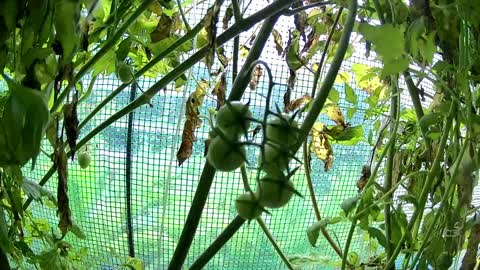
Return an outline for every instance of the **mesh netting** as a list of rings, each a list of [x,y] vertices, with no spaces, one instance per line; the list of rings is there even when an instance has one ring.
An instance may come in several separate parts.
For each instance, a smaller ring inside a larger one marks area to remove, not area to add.
[[[87,247],[92,269],[115,269],[127,255],[134,256],[143,260],[147,269],[166,269],[180,235],[205,161],[203,154],[209,127],[206,122],[195,132],[198,139],[195,143],[192,156],[179,168],[175,156],[181,141],[186,97],[195,89],[197,81],[210,78],[204,65],[200,63],[194,67],[187,87],[178,92],[172,84],[152,99],[152,108],[144,106],[116,122],[94,137],[88,145],[88,149],[92,156],[92,165],[86,169],[80,169],[75,161],[69,161],[69,193],[74,220],[86,233],[88,239],[80,240],[73,237],[66,237],[77,247]],[[341,202],[357,193],[356,182],[361,174],[361,167],[369,162],[372,147],[365,141],[353,146],[334,145],[334,166],[328,173],[324,171],[322,162],[314,157],[312,161],[312,178],[322,216],[327,217],[337,216],[341,210],[339,206]],[[321,236],[316,247],[311,247],[306,236],[306,229],[316,221],[309,197],[303,169],[299,169],[293,180],[296,187],[306,198],[294,197],[286,207],[279,210],[272,210],[272,215],[263,215],[266,225],[286,255],[336,259],[336,255],[325,240]],[[189,266],[237,214],[233,204],[235,197],[243,191],[240,172],[230,173],[217,173],[209,195],[195,239],[185,264]],[[286,269],[257,223],[253,222],[244,226],[208,264],[206,269]],[[277,55],[273,40],[269,40],[261,58],[270,64],[276,85],[272,101],[282,106],[283,96],[286,90],[289,71],[283,57]],[[80,120],[122,83],[112,77],[98,77],[91,97],[79,106],[79,116]],[[142,93],[137,89],[127,88],[93,118],[82,131],[81,137]],[[263,79],[255,91],[247,90],[243,101],[249,100],[255,116],[260,117],[264,109],[267,82]],[[373,125],[364,121],[367,93],[355,90],[359,100],[358,111],[350,118],[345,119],[353,126],[364,125],[365,138]],[[310,93],[313,77],[309,70],[303,69],[298,73],[296,87],[291,99]],[[343,63],[342,70],[347,72],[355,62],[378,67],[372,56],[368,60],[359,44],[352,56]],[[56,224],[55,210],[35,203],[31,206],[36,217]],[[43,154],[39,159],[35,172],[26,172],[31,179],[39,180],[50,167],[51,161]],[[328,226],[329,233],[342,244],[348,231],[350,223],[341,223]],[[369,249],[361,234],[355,234],[352,250],[362,250],[361,258],[369,258]],[[205,1],[188,14],[192,25],[204,16],[210,4]],[[276,27],[286,38],[293,23],[293,17],[282,17]],[[344,101],[345,95],[343,85],[335,85],[340,94],[340,106],[345,114],[352,105]],[[253,13],[266,5],[266,1],[253,1],[247,13]],[[205,116],[209,107],[215,107],[216,103],[211,96],[206,98],[202,111]],[[154,83],[153,79],[144,78],[138,82],[142,89],[146,89]],[[56,186],[55,174],[46,186],[54,192]],[[241,35],[241,44],[245,43],[255,28]],[[254,162],[258,153],[250,148],[248,159]],[[228,54],[232,49],[232,42],[224,46]],[[327,117],[322,116],[319,121],[330,123]],[[228,76],[227,80],[230,88],[232,79]],[[403,103],[409,105],[409,100],[404,98]]]

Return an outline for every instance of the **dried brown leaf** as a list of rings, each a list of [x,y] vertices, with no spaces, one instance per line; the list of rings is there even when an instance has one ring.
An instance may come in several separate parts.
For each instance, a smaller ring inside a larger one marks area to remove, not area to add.
[[[207,14],[205,18],[204,26],[207,33],[207,37],[209,49],[209,51],[206,56],[205,61],[207,67],[210,72],[213,65],[216,49],[215,51],[216,45],[215,47],[216,42],[217,30],[218,17],[221,5],[221,1],[216,0],[214,5],[208,9]]]
[[[364,165],[362,169],[362,175],[357,182],[356,185],[358,189],[358,192],[361,192],[364,188],[368,181],[371,175],[371,171],[369,166],[368,165]]]
[[[202,122],[199,117],[200,113],[198,108],[203,105],[203,101],[209,84],[207,80],[201,80],[198,84],[196,89],[189,97],[187,101],[185,114],[186,120],[182,134],[182,142],[178,151],[177,156],[178,166],[181,166],[182,163],[191,156],[193,147],[193,142],[196,141],[195,133],[195,129],[200,127]]]
[[[252,90],[255,90],[263,74],[263,68],[259,65],[257,65],[254,70],[252,76],[252,78],[249,84],[249,88]]]
[[[222,106],[225,104],[226,94],[226,74],[227,73],[223,72],[220,77],[220,79],[217,83],[213,91],[211,92],[216,96],[217,104],[216,109],[219,110],[221,106]]]
[[[73,224],[71,217],[71,210],[69,206],[68,187],[68,178],[67,157],[63,147],[63,143],[60,139],[58,142],[58,147],[56,148],[54,153],[55,157],[55,164],[57,171],[58,178],[57,195],[58,208],[57,213],[59,217],[59,222],[58,226],[64,236]]]
[[[223,28],[224,30],[228,29],[229,23],[233,16],[234,15],[233,10],[233,4],[231,3],[227,8],[225,11],[225,13],[223,19]]]
[[[172,18],[163,13],[162,14],[157,25],[155,30],[154,31],[150,33],[151,42],[154,43],[158,42],[170,36],[171,30],[172,30],[173,22]]]
[[[72,156],[71,157],[73,161],[76,150],[76,144],[79,134],[79,129],[78,127],[79,123],[77,111],[77,107],[78,99],[76,94],[71,103],[65,104],[63,112],[64,114],[64,121],[65,129],[67,137],[67,141],[72,152]]]
[[[306,104],[312,100],[312,98],[308,95],[303,95],[303,96],[291,102],[287,108],[286,112],[292,112],[298,109],[303,105]]]
[[[282,37],[280,33],[275,29],[273,29],[272,33],[274,38],[275,46],[275,47],[277,51],[278,55],[282,55],[283,51],[284,53]]]
[[[194,134],[197,125],[196,121],[191,119],[187,119],[184,125],[184,128],[182,134],[182,141],[179,149],[176,156],[178,162],[178,166],[181,166],[184,161],[186,160],[191,156],[193,147],[193,142],[197,140]]]

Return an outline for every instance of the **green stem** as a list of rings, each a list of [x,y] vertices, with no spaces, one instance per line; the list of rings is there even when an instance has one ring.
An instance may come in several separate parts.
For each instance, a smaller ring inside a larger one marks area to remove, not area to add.
[[[445,126],[438,149],[438,150],[431,168],[419,197],[418,206],[415,210],[409,223],[407,227],[407,232],[411,232],[414,225],[417,221],[417,219],[422,217],[425,206],[430,188],[433,181],[436,177],[440,168],[440,164],[443,159],[443,155],[448,137],[452,124],[454,116],[454,112],[456,108],[456,103],[452,102]],[[386,265],[385,270],[390,269],[399,253],[409,233],[405,233],[397,245],[391,257]],[[416,235],[415,231],[411,234]]]
[[[144,0],[140,6],[134,11],[121,27],[120,26],[113,36],[103,43],[104,45],[100,49],[88,62],[83,65],[74,77],[72,84],[75,85],[104,55],[108,52],[113,49],[118,40],[123,36],[126,31],[137,19],[155,0]],[[51,109],[51,113],[52,112],[56,111],[68,94],[68,91],[63,91],[58,97]],[[68,90],[69,88],[65,89]]]
[[[241,217],[238,214],[214,241],[197,259],[189,268],[191,270],[197,270],[204,269],[205,266],[217,253],[231,238],[242,226],[246,220]],[[178,268],[171,268],[174,269],[181,269],[181,266],[179,264]],[[172,266],[170,263],[169,270]]]
[[[177,0],[177,3],[181,17],[185,26],[187,30],[187,31],[191,31],[191,28],[186,17],[182,7],[181,4],[180,0]]]
[[[413,81],[409,72],[405,71],[403,74],[404,78],[406,82],[407,88],[409,92],[416,115],[417,119],[420,120],[424,115],[423,109],[419,96],[419,90],[415,85]],[[427,135],[427,130],[421,129],[422,135],[428,148],[431,149],[430,140]]]
[[[351,34],[354,26],[357,12],[357,0],[350,0],[348,8],[348,12],[343,32],[340,39],[337,50],[331,64],[324,81],[314,101],[310,110],[306,116],[304,121],[300,129],[300,133],[299,140],[293,148],[293,152],[297,152],[303,142],[307,139],[308,135],[323,107],[327,99],[336,77],[341,66],[346,52],[348,48]]]
[[[86,135],[83,140],[77,143],[78,149],[101,131],[117,120],[124,116],[137,107],[148,103],[149,99],[146,97],[156,93],[162,89],[169,83],[179,76],[198,62],[208,53],[208,47],[204,47],[192,56],[168,73],[148,90],[134,101],[113,115],[102,123],[96,128]],[[232,38],[247,30],[260,21],[264,19],[277,14],[284,8],[291,4],[291,0],[277,0],[261,10],[237,23],[236,23],[217,38],[217,46],[221,46]],[[110,95],[99,105],[93,110],[97,112],[126,87],[128,85],[122,85]],[[40,181],[39,184],[43,186],[51,177],[55,171],[53,165]],[[79,127],[83,127],[87,122],[95,114],[92,112],[85,120],[80,123]],[[34,198],[29,197],[23,206],[26,210]],[[147,64],[147,65],[151,64],[153,60]]]
[[[90,96],[93,90],[94,85],[98,76],[99,75],[96,75],[91,78],[91,79],[86,92],[82,95],[78,102],[78,104],[82,103],[85,100]]]
[[[344,8],[340,7],[337,13],[337,15],[331,29],[324,46],[321,58],[317,69],[314,75],[313,83],[313,87],[311,95],[313,97],[315,96],[323,68],[323,66],[332,38]]]
[[[173,256],[168,267],[169,270],[180,269],[183,265],[197,229],[200,219],[215,173],[215,169],[206,161],[205,165],[196,190],[189,213]],[[247,58],[235,81],[228,99],[228,101],[239,100],[244,92],[250,79],[251,64],[258,59],[269,37],[274,25],[278,19],[279,15],[278,12],[267,19],[263,24],[261,30],[256,38]],[[226,41],[218,37],[218,45],[222,44]],[[206,46],[192,57],[204,50],[205,52],[209,49]],[[147,94],[151,89],[155,90],[155,85],[149,90],[146,91]],[[279,4],[282,0],[274,2]],[[288,6],[289,3],[286,3],[284,8]],[[202,58],[206,53],[201,53]]]
[[[286,256],[284,254],[277,243],[276,242],[273,236],[269,230],[261,217],[258,217],[256,220],[259,225],[262,229],[265,234],[274,248],[279,256],[280,256],[282,260],[285,264],[286,266],[289,270],[293,270],[294,269],[293,267]]]
[[[232,0],[232,4],[233,12],[235,19],[237,22],[241,20],[242,18],[242,14],[240,9],[239,2],[238,0]]]
[[[386,175],[384,181],[384,190],[392,190],[392,184],[394,165],[394,158],[396,150],[395,146],[396,142],[396,132],[394,132],[396,123],[400,122],[399,121],[399,115],[398,111],[399,107],[399,101],[400,99],[397,84],[397,80],[391,76],[392,80],[395,79],[395,81],[392,81],[392,87],[391,106],[390,111],[391,119],[395,119],[391,124],[391,138],[392,142],[389,147],[385,170]],[[385,224],[386,246],[387,260],[391,257],[392,253],[391,244],[392,235],[391,228],[391,205],[390,203],[386,203],[384,207]],[[393,198],[393,194],[390,194],[386,199],[387,202],[391,202]]]
[[[460,161],[463,157],[464,153],[465,153],[468,146],[468,142],[469,138],[467,137],[454,164],[456,164],[452,174],[449,178],[449,182],[447,186],[446,190],[442,198],[441,203],[439,207],[436,211],[436,213],[423,239],[425,239],[420,247],[417,251],[417,253],[413,260],[412,264],[413,265],[409,268],[413,270],[419,259],[424,249],[429,242],[430,237],[433,232],[438,220],[443,213],[442,211],[445,206],[448,202],[448,198],[451,194],[454,189],[455,182],[456,176],[459,171],[459,167]]]
[[[359,218],[358,214],[362,211],[364,207],[360,204],[356,209],[356,213],[352,219],[352,223],[349,231],[344,249],[342,261],[342,270],[345,270],[348,255],[350,246],[356,227],[357,222]],[[390,146],[393,142],[392,138],[390,138],[381,154],[377,163],[362,192],[362,195],[370,186],[374,185],[378,171],[381,165],[383,160],[387,154],[389,150]],[[397,132],[400,121],[395,121],[394,132],[395,133]]]
[[[258,217],[256,220],[259,225],[260,226],[274,248],[280,257],[287,267],[289,269],[293,270],[293,268],[288,259],[284,254],[280,247],[279,246],[276,242],[268,228],[266,226],[262,218]],[[243,164],[241,167],[241,171],[242,181],[244,185],[244,188],[246,192],[253,192],[250,186],[248,181],[248,177],[246,168]]]
[[[153,59],[134,74],[134,80],[136,80],[145,74],[149,70],[171,53],[181,46],[185,43],[192,39],[200,32],[203,27],[203,20],[201,20],[193,29],[177,40],[172,44],[160,53],[153,58]],[[95,115],[115,97],[122,91],[127,88],[129,84],[122,84],[108,96],[89,113],[79,125],[79,129],[82,129]]]
[[[311,199],[313,208],[316,216],[317,222],[321,221],[321,214],[318,205],[317,201],[316,196],[312,182],[311,175],[309,157],[309,152],[306,140],[303,145],[303,157],[305,172],[305,176]],[[321,227],[321,231],[326,240],[338,255],[341,259],[343,257],[342,252],[339,246],[337,245],[328,232],[325,226]]]

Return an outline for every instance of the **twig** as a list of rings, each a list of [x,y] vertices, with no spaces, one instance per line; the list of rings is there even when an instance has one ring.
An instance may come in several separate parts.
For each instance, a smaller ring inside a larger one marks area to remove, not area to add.
[[[294,15],[302,11],[317,7],[325,6],[330,4],[334,4],[334,2],[327,1],[325,2],[318,2],[302,6],[294,9],[290,9],[283,13],[285,14],[283,15],[290,16]]]
[[[187,30],[187,31],[191,31],[191,28],[186,17],[182,7],[181,4],[180,0],[176,0],[177,2],[177,3],[179,10],[180,13],[184,24]]]

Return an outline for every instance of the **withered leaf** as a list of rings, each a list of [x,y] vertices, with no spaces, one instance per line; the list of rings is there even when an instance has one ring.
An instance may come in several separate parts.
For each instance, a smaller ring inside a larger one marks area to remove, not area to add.
[[[227,73],[223,72],[220,77],[220,79],[217,83],[212,92],[216,97],[217,103],[216,109],[219,110],[221,106],[222,106],[225,104],[226,94],[226,74]]]
[[[287,108],[286,112],[292,112],[298,109],[304,104],[306,104],[312,100],[313,99],[309,96],[311,95],[303,95],[303,96],[297,99],[290,103],[288,107]]]
[[[280,33],[275,29],[273,29],[272,33],[274,38],[275,46],[275,47],[277,51],[278,55],[282,55],[283,51],[284,53],[282,37]]]
[[[371,175],[371,171],[369,166],[368,165],[364,165],[362,169],[362,175],[357,182],[356,185],[358,189],[358,192],[361,192],[364,188],[368,181]]]
[[[173,25],[173,21],[171,17],[167,16],[164,12],[162,14],[157,25],[155,30],[154,31],[150,33],[151,42],[154,43],[158,42],[170,36],[171,29]]]
[[[184,125],[184,128],[182,134],[182,141],[179,149],[176,156],[178,162],[178,166],[181,166],[184,161],[186,160],[191,156],[193,147],[193,142],[197,140],[194,134],[197,124],[195,120],[191,119],[187,119]]]
[[[223,47],[224,46],[217,48],[216,52],[217,54],[217,56],[220,62],[223,67],[223,69],[227,69],[226,68],[230,59],[225,55],[225,51]]]
[[[254,70],[252,76],[252,78],[249,84],[249,88],[252,90],[255,90],[263,74],[263,68],[259,65],[257,65]]]
[[[225,12],[223,19],[223,28],[224,30],[228,29],[229,22],[233,16],[233,5],[234,4],[230,3]]]
[[[294,23],[296,28],[300,33],[304,42],[306,41],[305,29],[307,25],[308,14],[304,11],[303,11],[296,13],[294,16]],[[295,8],[303,6],[303,1],[299,0],[296,0],[292,5],[293,8]]]
[[[296,80],[296,73],[294,70],[290,69],[290,73],[287,84],[287,90],[284,95],[283,97],[284,109],[285,112],[289,112],[289,110],[291,103],[291,94],[294,88]]]
[[[64,105],[64,121],[65,129],[67,137],[67,141],[72,152],[72,156],[71,157],[73,161],[76,150],[76,144],[79,134],[79,127],[78,129],[79,122],[77,112],[77,107],[78,99],[76,94],[73,99],[72,102]]]
[[[221,4],[221,0],[216,0],[214,5],[208,9],[207,14],[205,18],[204,26],[207,33],[207,39],[209,47],[209,51],[206,56],[205,61],[207,67],[210,72],[213,65],[215,54],[217,29],[218,15],[220,10]]]
[[[324,163],[324,168],[326,172],[332,168],[334,156],[333,155],[333,150],[329,142],[328,136],[323,132],[324,125],[320,123],[316,123],[312,129],[312,139],[310,145],[310,151],[316,155],[318,159],[322,160]]]
[[[59,222],[58,226],[64,236],[66,234],[73,223],[71,217],[71,210],[69,206],[68,187],[68,180],[67,157],[65,153],[62,140],[57,141],[57,147],[54,152],[55,158],[55,164],[57,171],[58,179],[57,196],[58,208],[57,213],[59,216]]]
[[[187,101],[185,114],[186,120],[182,134],[182,141],[179,149],[177,155],[178,166],[181,166],[182,163],[190,157],[192,153],[193,143],[196,139],[195,134],[195,129],[200,127],[202,122],[199,117],[200,114],[199,109],[203,104],[203,102],[208,86],[208,81],[202,79],[198,84],[196,89],[189,97]]]

